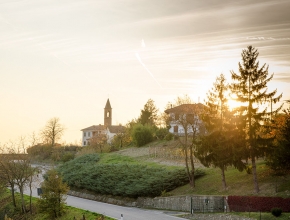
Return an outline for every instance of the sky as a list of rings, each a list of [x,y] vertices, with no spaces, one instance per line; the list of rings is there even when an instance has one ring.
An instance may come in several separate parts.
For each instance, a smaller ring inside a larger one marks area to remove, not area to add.
[[[82,129],[94,125],[103,124],[104,118],[103,112],[108,97],[113,109],[113,124],[124,124],[140,115],[141,109],[148,100],[152,99],[159,110],[163,112],[167,103],[175,101],[178,96],[189,95],[194,102],[203,102],[215,79],[223,72],[230,83],[230,71],[238,72],[238,64],[241,60],[242,50],[251,45],[258,49],[260,66],[266,63],[269,67],[269,74],[275,73],[273,79],[269,84],[269,92],[277,88],[277,94],[284,93],[281,101],[290,99],[290,0],[177,0],[14,0],[0,0],[0,143],[13,142],[24,136],[28,141],[34,131],[37,135],[51,117],[58,117],[66,129],[62,141],[68,143],[80,142]]]

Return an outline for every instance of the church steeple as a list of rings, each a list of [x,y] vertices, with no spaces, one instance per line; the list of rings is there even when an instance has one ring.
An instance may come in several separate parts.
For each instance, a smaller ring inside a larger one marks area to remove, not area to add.
[[[108,98],[104,109],[104,125],[107,126],[111,126],[112,124],[112,110],[109,99]]]

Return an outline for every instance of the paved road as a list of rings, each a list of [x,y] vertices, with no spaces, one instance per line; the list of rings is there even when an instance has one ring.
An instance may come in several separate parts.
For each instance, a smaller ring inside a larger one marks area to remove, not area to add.
[[[131,207],[126,207],[109,204],[90,200],[72,196],[67,196],[67,205],[98,213],[117,219],[121,219],[121,213],[123,216],[123,220],[183,220],[185,219],[173,216],[174,212],[163,211],[159,210],[148,210]],[[40,181],[37,183],[34,184],[32,194],[34,197],[38,197],[37,193],[37,189],[40,185],[42,178],[40,174],[39,176]],[[27,188],[24,193],[29,195],[30,192]]]

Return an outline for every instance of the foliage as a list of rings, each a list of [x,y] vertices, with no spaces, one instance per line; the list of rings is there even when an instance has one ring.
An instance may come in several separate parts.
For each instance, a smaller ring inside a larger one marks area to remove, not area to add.
[[[228,196],[228,200],[229,207],[231,211],[258,211],[269,212],[274,207],[280,207],[283,212],[289,212],[290,210],[290,198],[272,197],[268,197],[248,196]]]
[[[159,140],[164,140],[167,135],[169,134],[169,132],[168,128],[156,128],[155,131],[155,137]]]
[[[267,163],[277,174],[280,173],[287,173],[290,169],[290,108],[286,109],[288,110],[284,110],[284,114],[281,114],[276,117],[275,116],[274,122],[276,129],[275,133],[276,137],[276,143],[273,147],[271,154],[267,155]]]
[[[113,138],[111,142],[112,150],[110,151],[118,150],[128,146],[132,143],[132,139],[131,137],[129,125],[127,125],[124,132],[116,134]]]
[[[14,160],[6,156],[3,155],[0,161],[0,185],[4,185],[10,187],[13,205],[16,208],[17,204],[15,197],[15,193],[16,187],[18,187],[20,194],[21,199],[20,206],[21,212],[24,213],[27,211],[25,202],[23,198],[24,194],[24,188],[28,186],[30,187],[31,185],[33,176],[37,170],[37,168],[33,168],[31,165],[30,161],[23,155],[18,156],[18,160]],[[16,154],[13,152],[11,152],[11,154]]]
[[[255,48],[249,45],[245,50],[242,51],[242,64],[239,62],[239,75],[231,70],[231,75],[233,82],[231,85],[231,92],[236,95],[238,101],[246,104],[236,109],[236,114],[241,115],[243,121],[245,122],[244,127],[246,138],[245,151],[247,151],[247,157],[251,158],[254,183],[256,193],[258,193],[259,189],[256,170],[256,158],[265,154],[268,150],[267,145],[271,144],[272,138],[267,138],[261,134],[262,128],[264,124],[269,118],[273,114],[277,113],[280,109],[280,108],[272,112],[267,112],[267,109],[261,110],[259,109],[260,104],[272,102],[277,103],[282,96],[282,94],[276,97],[275,98],[276,90],[269,92],[267,90],[267,83],[272,80],[273,74],[268,77],[268,68],[265,63],[260,69],[257,59],[259,54]]]
[[[139,147],[151,142],[152,140],[153,142],[153,131],[152,127],[148,125],[137,124],[133,127],[132,134],[132,138],[136,145]]]
[[[43,140],[43,142],[52,146],[53,148],[55,145],[56,141],[60,140],[60,139],[63,134],[65,129],[63,125],[61,124],[60,123],[60,119],[55,117],[56,118],[52,118],[46,123],[45,127],[41,130],[41,136]]]
[[[207,94],[206,107],[202,117],[206,127],[207,132],[200,140],[198,145],[197,156],[203,165],[208,167],[211,166],[219,167],[221,170],[222,181],[224,190],[227,190],[227,185],[225,175],[226,168],[233,165],[242,170],[245,166],[242,161],[242,157],[241,150],[244,146],[243,135],[243,131],[239,127],[234,115],[229,110],[227,103],[227,98],[229,90],[229,87],[223,74],[221,74],[216,80],[212,88]]]
[[[89,146],[97,150],[95,151],[98,152],[102,153],[105,148],[107,144],[107,135],[105,134],[98,134],[91,137],[91,138],[88,144],[89,144]]]
[[[74,158],[76,154],[81,148],[82,147],[71,145],[73,146],[58,146],[52,147],[51,145],[45,144],[38,144],[33,146],[32,146],[27,149],[27,152],[31,159],[38,161],[48,160],[59,161],[65,162]]]
[[[163,138],[167,141],[169,141],[173,139],[174,137],[175,136],[171,133],[169,133]]]
[[[272,215],[274,215],[276,217],[280,216],[282,213],[282,209],[280,208],[272,208],[271,211]]]
[[[185,156],[184,157],[187,175],[191,187],[195,187],[195,181],[194,176],[195,169],[194,160],[195,160],[194,156],[194,152],[196,151],[198,137],[205,132],[203,123],[201,120],[201,115],[203,111],[204,106],[200,103],[196,104],[192,104],[190,97],[186,95],[183,97],[178,97],[176,101],[176,107],[168,109],[165,112],[170,115],[172,123],[179,127],[182,127],[183,132],[182,135],[176,137],[179,141],[182,150]]]
[[[169,191],[186,183],[188,179],[184,169],[170,169],[158,166],[143,165],[124,160],[128,162],[120,162],[121,160],[114,164],[111,160],[106,163],[101,163],[85,158],[79,157],[60,166],[59,171],[63,176],[64,180],[72,187],[82,188],[96,192],[96,193],[130,197],[149,196],[159,196],[163,190]],[[201,172],[199,176],[204,175]]]
[[[38,205],[40,212],[48,214],[52,219],[56,218],[60,216],[64,213],[65,209],[65,200],[66,200],[65,196],[67,193],[69,189],[66,183],[63,183],[62,178],[62,176],[54,169],[47,171],[47,177],[44,181],[41,186],[43,194],[40,195],[40,198],[38,202]]]
[[[157,126],[158,116],[158,110],[155,105],[154,101],[151,99],[149,99],[144,106],[144,108],[145,109],[141,110],[141,113],[137,121],[138,122],[143,125]]]

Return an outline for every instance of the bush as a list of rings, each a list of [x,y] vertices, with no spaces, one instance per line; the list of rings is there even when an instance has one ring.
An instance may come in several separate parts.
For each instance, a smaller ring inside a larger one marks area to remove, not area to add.
[[[169,133],[168,129],[166,128],[157,128],[155,132],[155,135],[158,140],[163,140]]]
[[[246,169],[247,174],[252,174],[252,165],[248,165],[247,164]]]
[[[177,168],[174,170],[163,167],[155,167],[137,164],[129,164],[128,161],[122,162],[120,158],[120,162],[114,164],[110,163],[104,163],[100,164],[95,162],[99,159],[91,155],[84,155],[61,165],[58,170],[63,175],[63,179],[69,186],[92,191],[102,194],[129,197],[149,196],[151,197],[158,196],[165,190],[168,192],[189,182],[184,169]],[[196,175],[201,175],[198,171]],[[90,157],[95,158],[91,161]]]
[[[250,211],[248,210],[255,211],[270,212],[273,206],[274,207],[279,207],[285,212],[290,212],[290,198],[272,197],[268,197],[248,196],[228,196],[228,202],[230,210],[235,211],[241,212],[244,211]]]
[[[167,141],[169,141],[173,139],[174,135],[172,133],[168,133],[165,137],[164,139]]]
[[[153,142],[153,128],[148,125],[136,124],[133,128],[132,134],[132,138],[136,145],[139,147],[151,142],[152,140]]]
[[[272,208],[271,211],[272,215],[274,215],[276,217],[280,216],[282,212],[282,209],[280,208]]]

